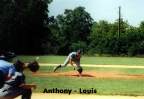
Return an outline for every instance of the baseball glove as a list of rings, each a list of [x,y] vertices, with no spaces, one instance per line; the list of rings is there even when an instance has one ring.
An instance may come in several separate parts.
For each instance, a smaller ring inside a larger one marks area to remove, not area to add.
[[[30,70],[30,71],[34,72],[38,71],[40,66],[39,65],[37,61],[33,61],[29,63],[28,62],[28,67]]]
[[[79,73],[80,74],[82,74],[83,70],[83,69],[80,65],[79,67],[78,65],[77,70]]]

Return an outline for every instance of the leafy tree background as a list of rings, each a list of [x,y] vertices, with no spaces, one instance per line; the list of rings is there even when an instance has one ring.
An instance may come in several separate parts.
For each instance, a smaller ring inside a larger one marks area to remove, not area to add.
[[[0,40],[1,50],[11,50],[21,54],[34,54],[43,53],[43,50],[41,46],[42,43],[45,38],[46,35],[47,37],[50,31],[48,27],[46,27],[48,23],[48,4],[52,1],[50,0],[1,0],[0,3],[1,10],[0,13]]]
[[[59,15],[55,17],[53,16],[49,16],[49,12],[48,8],[52,0],[1,0],[0,3],[0,47],[0,51],[4,50],[5,51],[13,51],[18,54],[52,54],[65,55],[72,51],[76,51],[78,49],[82,49],[85,55],[98,55],[127,56],[131,56],[144,55],[144,22],[143,20],[137,28],[129,24],[127,20],[120,19],[121,23],[121,28],[120,26],[121,32],[119,36],[118,31],[118,21],[116,18],[115,22],[111,23],[106,20],[94,21],[89,13],[85,9],[85,8],[80,6],[73,9],[65,9],[64,13]]]
[[[90,34],[92,23],[92,19],[89,13],[85,11],[85,8],[83,7],[78,7],[73,10],[66,9],[64,13],[64,15],[58,15],[56,19],[58,24],[59,30],[58,32],[62,35],[57,38],[57,39],[62,38],[60,41],[57,41],[63,46],[60,46],[58,53],[59,54],[63,54],[68,53],[73,50],[80,49],[86,49],[88,42],[88,37]]]

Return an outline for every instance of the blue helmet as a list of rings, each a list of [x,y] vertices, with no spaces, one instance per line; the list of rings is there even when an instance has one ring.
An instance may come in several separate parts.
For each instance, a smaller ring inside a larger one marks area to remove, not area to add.
[[[15,53],[11,52],[3,52],[5,53],[1,53],[0,58],[0,60],[4,60],[9,61],[15,57],[16,57]]]

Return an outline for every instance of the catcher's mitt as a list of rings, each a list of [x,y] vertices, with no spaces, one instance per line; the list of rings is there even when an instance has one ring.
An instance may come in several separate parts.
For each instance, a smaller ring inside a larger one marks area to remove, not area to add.
[[[33,72],[35,72],[39,70],[39,65],[37,61],[33,61],[33,62],[28,63],[28,68]]]

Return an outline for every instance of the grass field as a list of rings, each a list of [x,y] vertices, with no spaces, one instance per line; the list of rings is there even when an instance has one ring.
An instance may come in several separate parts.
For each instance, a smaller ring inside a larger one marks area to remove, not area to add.
[[[81,64],[90,64],[105,65],[129,65],[131,66],[136,65],[140,65],[144,66],[144,58],[132,57],[92,57],[82,56],[81,60]],[[42,63],[49,63],[62,64],[66,58],[66,56],[39,56],[39,62]],[[17,58],[22,60],[26,62],[30,60],[34,60],[37,56],[18,56]]]
[[[32,76],[32,74],[30,72],[26,71],[27,81],[29,83],[36,83],[38,86],[36,90],[34,91],[37,92],[42,93],[43,92],[45,88],[50,89],[55,88],[64,89],[68,89],[77,90],[77,92],[71,92],[74,93],[78,93],[78,91],[80,88],[85,89],[90,89],[92,88],[97,90],[97,95],[130,95],[135,96],[144,95],[144,78],[138,79],[133,79],[113,78],[105,78],[85,77],[78,77],[58,76],[41,76],[43,77],[37,76]],[[86,64],[94,64],[121,65],[130,65],[128,66],[139,65],[144,66],[144,58],[139,58],[121,57],[83,57],[81,61],[81,63]],[[103,72],[116,72],[125,74],[130,75],[143,75],[144,73],[144,69],[136,69],[130,68],[132,69],[126,68],[113,68],[93,67],[83,67],[84,69],[84,71]],[[39,62],[42,63],[63,63],[64,59],[65,61],[66,56],[40,56],[40,58]],[[51,66],[43,66],[40,68],[40,72],[43,72],[50,73],[53,71],[53,67]],[[19,56],[20,59],[26,62],[35,58],[37,56]],[[66,67],[68,68],[63,68],[58,71],[59,72],[66,72],[73,71],[73,68],[71,67]]]
[[[100,78],[102,79],[91,78],[87,78],[89,77],[83,78],[79,77],[73,78],[61,76],[62,77],[49,77],[51,76],[45,77],[33,77],[29,75],[27,81],[31,83],[35,82],[38,86],[36,92],[44,92],[42,91],[46,88],[50,89],[53,88],[58,88],[62,89],[66,88],[75,90],[79,90],[79,88],[88,89],[94,88],[97,90],[97,94],[102,95],[144,95],[144,79],[108,79]],[[87,68],[86,66],[85,70],[92,70],[90,69],[97,71],[95,72],[101,71],[105,72],[106,71],[116,71],[123,72],[129,74],[144,74],[144,70],[138,69],[124,69],[102,68]],[[53,67],[41,67],[40,71],[47,72],[51,72],[52,68]],[[69,71],[73,69],[69,67],[68,68],[60,70],[60,72],[67,71]],[[29,74],[28,72],[27,75]]]

